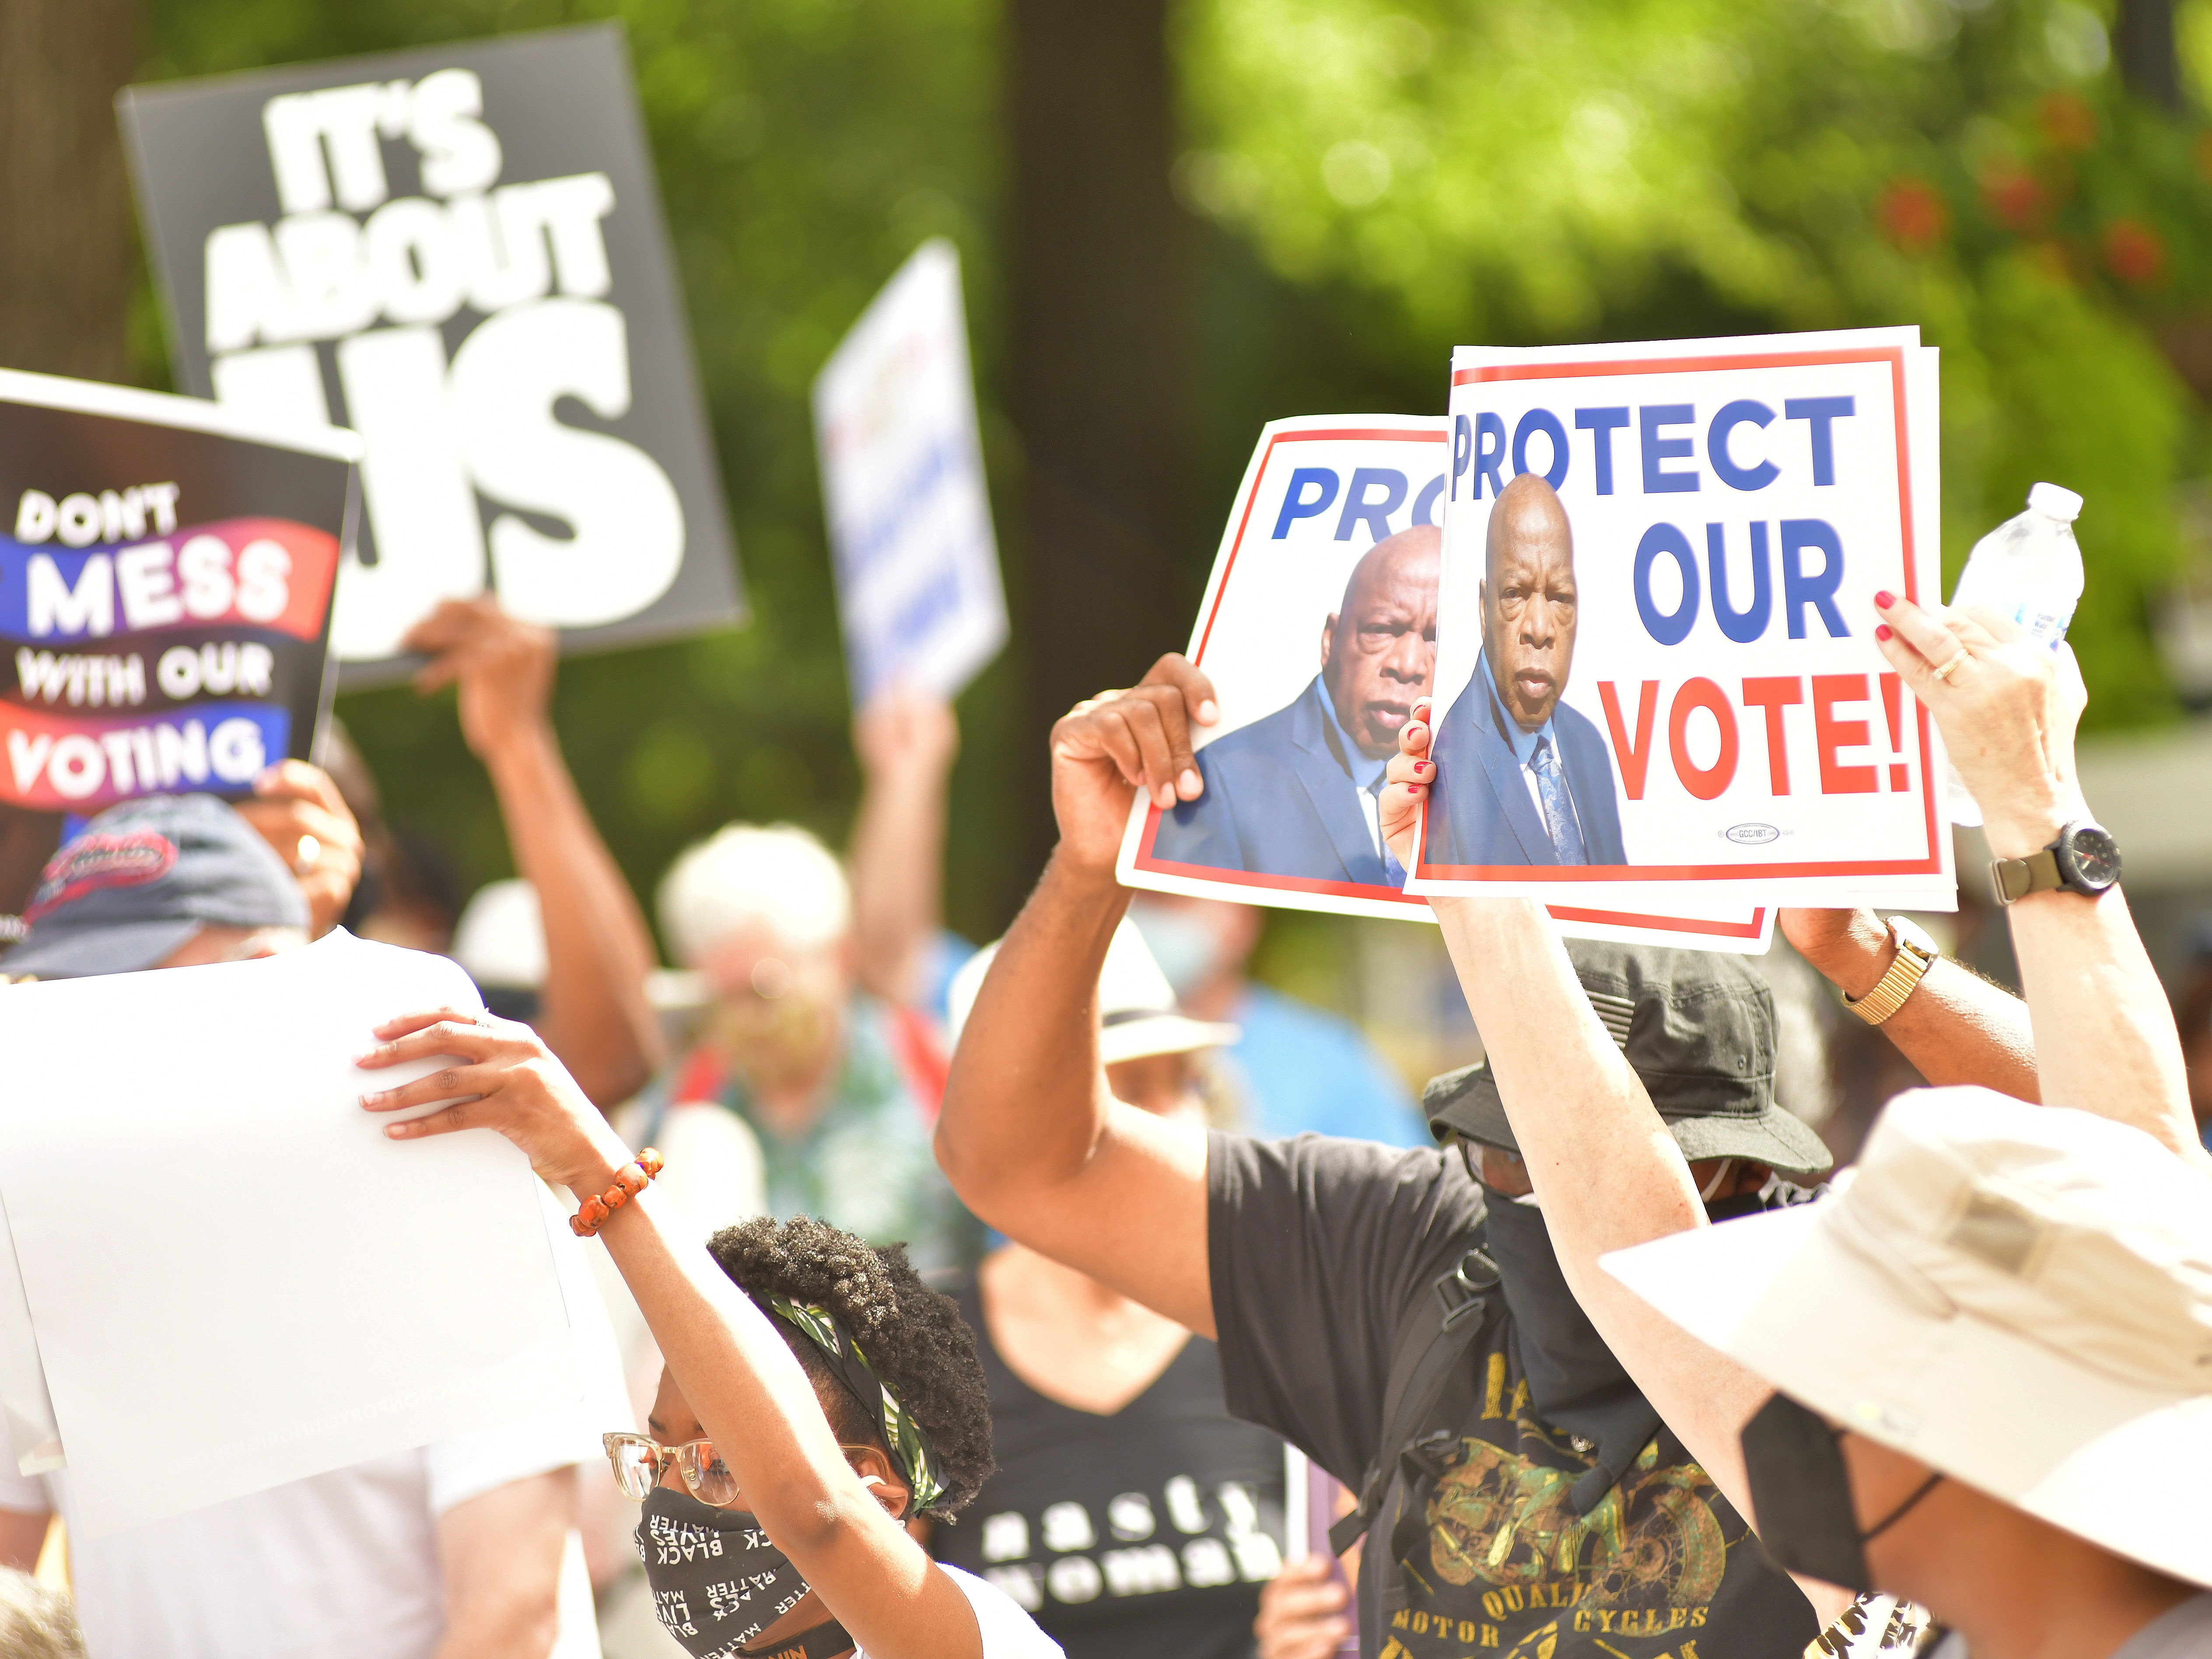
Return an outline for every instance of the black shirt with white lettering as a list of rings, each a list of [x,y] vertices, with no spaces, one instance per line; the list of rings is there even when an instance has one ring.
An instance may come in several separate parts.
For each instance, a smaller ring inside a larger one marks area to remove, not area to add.
[[[1501,1308],[1488,1322],[1476,1353],[1478,1394],[1420,1521],[1425,1534],[1408,1553],[1407,1607],[1382,1617],[1375,1571],[1394,1531],[1387,1516],[1375,1526],[1362,1557],[1358,1601],[1361,1652],[1370,1659],[1798,1659],[1820,1631],[1809,1601],[1764,1555],[1742,1518],[1663,1425],[1615,1487],[1586,1516],[1568,1501],[1575,1481],[1595,1464],[1595,1449],[1544,1424],[1531,1412],[1514,1322]],[[1240,1416],[1274,1430],[1353,1488],[1376,1454],[1395,1329],[1411,1297],[1454,1267],[1482,1212],[1482,1194],[1457,1155],[1308,1135],[1273,1143],[1215,1132],[1208,1151],[1210,1276],[1227,1404]]]
[[[1275,1436],[1227,1415],[1215,1345],[1192,1336],[1159,1377],[1121,1410],[1108,1417],[1073,1408],[1040,1395],[1012,1372],[990,1340],[973,1273],[951,1288],[977,1337],[989,1390],[998,1471],[955,1524],[938,1527],[933,1546],[939,1559],[992,1582],[1027,1609],[1072,1659],[1249,1659],[1260,1588],[1280,1566],[1284,1448]]]

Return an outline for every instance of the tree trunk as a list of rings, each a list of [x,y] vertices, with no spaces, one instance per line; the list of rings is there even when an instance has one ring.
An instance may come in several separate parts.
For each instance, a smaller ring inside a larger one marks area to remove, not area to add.
[[[2114,43],[2124,83],[2137,96],[2170,111],[2179,111],[2182,102],[2175,38],[2173,0],[2119,0]]]
[[[1018,769],[1033,854],[1040,863],[1054,842],[1045,741],[1051,721],[1079,699],[1136,679],[1157,654],[1184,643],[1204,564],[1187,526],[1186,471],[1192,376],[1187,273],[1188,224],[1170,189],[1175,124],[1166,39],[1167,0],[1012,0],[1009,94],[1013,153],[1012,407],[1025,449],[1026,561],[1014,584],[1028,696]]]
[[[113,98],[136,68],[137,8],[132,0],[0,0],[0,366],[108,381],[125,381],[131,368],[127,325],[134,268],[131,209]],[[27,901],[58,836],[59,817],[0,806],[0,914],[13,915]],[[10,501],[0,528],[14,520]]]
[[[134,270],[130,204],[113,98],[135,69],[137,8],[131,0],[5,0],[0,6],[0,366],[111,381],[126,380],[130,368],[127,320]]]

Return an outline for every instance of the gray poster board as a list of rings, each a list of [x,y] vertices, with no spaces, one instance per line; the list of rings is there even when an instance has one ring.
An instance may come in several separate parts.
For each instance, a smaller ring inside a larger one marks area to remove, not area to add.
[[[361,554],[341,569],[331,641],[344,684],[378,684],[404,672],[398,638],[441,599],[495,590],[510,611],[560,629],[567,650],[601,649],[705,631],[744,619],[734,549],[622,29],[603,24],[125,90],[117,100],[158,283],[167,306],[179,388],[287,428],[351,426],[365,444]]]

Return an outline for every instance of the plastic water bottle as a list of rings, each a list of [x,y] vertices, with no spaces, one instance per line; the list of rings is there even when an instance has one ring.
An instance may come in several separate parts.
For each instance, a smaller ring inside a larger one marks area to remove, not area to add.
[[[2084,503],[2081,495],[2050,483],[2037,483],[2028,494],[2027,510],[1995,528],[1977,542],[1952,593],[1950,606],[1985,608],[2017,623],[2029,636],[2053,648],[2063,640],[2085,585],[2084,566],[2073,526]],[[1980,811],[1954,767],[1949,772],[1950,816],[1954,823],[1976,826],[1983,821]]]

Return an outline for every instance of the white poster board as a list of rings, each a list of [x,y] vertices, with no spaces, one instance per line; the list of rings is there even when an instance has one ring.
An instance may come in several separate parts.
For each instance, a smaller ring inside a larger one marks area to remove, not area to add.
[[[820,372],[812,393],[817,444],[854,708],[893,684],[951,699],[1002,648],[1008,627],[981,450],[957,252],[941,237],[923,244],[873,301]]]
[[[1373,790],[1412,703],[1437,684],[1440,509],[1450,455],[1449,419],[1436,416],[1343,416],[1280,420],[1265,427],[1231,514],[1187,653],[1213,681],[1222,718],[1194,735],[1204,793],[1164,812],[1139,796],[1123,840],[1119,875],[1127,885],[1279,907],[1431,921],[1426,898],[1401,891],[1405,874],[1385,854]],[[1553,908],[1554,920],[1570,934],[1706,949],[1763,952],[1771,934],[1772,907],[1758,896],[1668,893],[1662,910],[1578,897]]]
[[[1667,891],[1755,892],[1766,902],[1956,907],[1936,731],[1875,646],[1875,592],[1936,597],[1939,550],[1936,354],[1911,328],[1826,334],[1514,350],[1462,348],[1455,356],[1443,579],[1437,629],[1437,771],[1410,891],[1534,895],[1552,902],[1657,904]],[[1512,516],[1491,537],[1494,505],[1510,484]]]
[[[0,1102],[0,1190],[82,1533],[94,1537],[448,1437],[578,1405],[582,1385],[538,1182],[520,1151],[489,1129],[396,1143],[357,1102],[364,1089],[428,1072],[430,1062],[373,1075],[353,1065],[380,1020],[426,1007],[478,1006],[465,974],[446,958],[358,941],[342,933],[277,958],[0,988],[0,1052],[9,1055],[9,1085]],[[57,1448],[18,1444],[19,1465],[53,1466]],[[14,1409],[10,1431],[40,1426]]]

